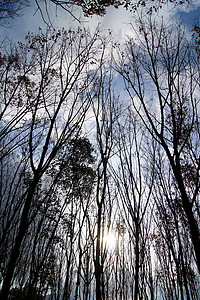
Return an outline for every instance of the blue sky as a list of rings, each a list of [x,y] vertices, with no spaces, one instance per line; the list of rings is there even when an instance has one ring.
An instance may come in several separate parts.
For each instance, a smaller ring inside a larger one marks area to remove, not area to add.
[[[182,21],[188,28],[190,30],[192,29],[193,23],[195,18],[199,18],[200,20],[200,0],[196,1],[194,1],[194,3],[191,7],[187,7],[184,9],[179,8],[174,15],[174,18],[178,17],[178,20]]]
[[[85,19],[81,26],[91,27],[91,29],[96,27],[100,22],[102,29],[106,33],[109,27],[112,30],[117,40],[119,41],[123,40],[124,36],[129,35],[130,31],[130,27],[129,24],[132,20],[132,14],[122,8],[120,9],[109,8],[106,15],[103,18],[95,16],[96,17]],[[19,40],[23,40],[28,31],[36,31],[37,33],[39,27],[45,26],[43,21],[39,12],[36,12],[36,7],[32,6],[25,9],[22,17],[19,17],[11,21],[10,28],[0,27],[0,34],[2,38],[6,36],[16,41]],[[158,19],[162,17],[167,20],[171,18],[174,22],[181,21],[188,27],[188,31],[190,32],[193,24],[193,19],[200,16],[200,0],[192,0],[192,5],[182,5],[174,9],[172,5],[164,6],[158,15]],[[50,7],[50,11],[51,17],[53,24],[56,28],[61,27],[65,27],[66,28],[79,26],[78,22],[73,20],[69,15],[61,10],[58,10],[57,13],[53,7]],[[76,10],[75,13],[79,18],[80,15],[79,10]]]

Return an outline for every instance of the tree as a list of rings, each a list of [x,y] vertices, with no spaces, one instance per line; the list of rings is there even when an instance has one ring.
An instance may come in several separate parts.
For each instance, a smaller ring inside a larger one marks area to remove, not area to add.
[[[37,35],[28,34],[26,38],[27,43],[19,45],[20,49],[24,56],[25,60],[30,60],[35,62],[35,72],[32,76],[35,83],[34,89],[30,89],[29,84],[32,80],[26,77],[26,87],[25,94],[22,100],[25,107],[27,102],[30,104],[30,113],[25,115],[27,119],[22,121],[27,123],[27,134],[25,135],[17,129],[19,121],[15,126],[10,133],[17,136],[21,135],[25,144],[27,156],[29,160],[29,172],[30,174],[28,184],[22,198],[23,202],[17,224],[13,224],[17,230],[13,242],[13,247],[9,257],[4,276],[3,284],[1,292],[1,297],[7,300],[17,261],[21,251],[21,246],[30,225],[34,220],[38,210],[38,206],[33,206],[37,200],[37,192],[39,187],[59,149],[70,140],[78,136],[90,105],[90,100],[84,97],[85,90],[91,84],[95,71],[90,75],[86,72],[91,65],[92,58],[97,54],[97,49],[101,51],[99,45],[98,34],[97,30],[91,38],[88,32],[78,29],[77,32],[70,30],[66,31],[63,27],[59,32],[48,30],[44,34],[41,30]],[[19,110],[14,106],[13,112],[8,123],[11,124]],[[16,145],[15,151],[22,155],[22,150],[21,145]],[[2,119],[3,126],[7,126],[7,119]],[[6,109],[10,110],[9,104]],[[5,93],[10,92],[8,88]]]
[[[17,288],[14,288],[11,290],[10,297],[9,299],[14,300],[26,300],[27,298],[27,290],[25,289],[24,288],[21,292],[21,290]],[[40,295],[36,292],[38,291],[32,291],[34,296],[34,297],[28,299],[39,300],[43,300],[44,298]]]
[[[200,259],[199,246],[200,242],[199,221],[199,204],[198,197],[200,184],[199,179],[199,170],[200,166],[199,153],[199,112],[198,101],[195,95],[199,88],[197,76],[198,72],[198,65],[195,58],[195,52],[186,39],[183,31],[179,26],[175,35],[172,26],[166,26],[162,23],[159,27],[155,22],[150,19],[145,21],[141,17],[138,21],[138,30],[135,30],[137,41],[130,38],[126,45],[125,51],[120,53],[120,63],[117,63],[117,69],[122,76],[134,110],[138,115],[156,142],[160,145],[164,155],[163,157],[169,164],[174,176],[174,183],[180,194],[181,204],[183,208],[182,213],[185,215],[190,232],[190,236],[194,249],[197,267],[200,272]]]
[[[170,170],[168,165],[160,156],[160,160],[157,160],[156,165],[157,176],[153,194],[155,202],[154,220],[155,222],[154,231],[152,238],[157,259],[156,276],[158,285],[167,299],[175,298],[186,299],[198,299],[198,292],[199,286],[196,280],[198,281],[198,275],[196,272],[196,268],[194,258],[194,252],[191,241],[187,222],[181,202],[179,192],[174,184],[173,174]]]
[[[200,59],[200,28],[199,21],[197,18],[194,23],[194,25],[192,37],[194,41],[194,46],[196,51],[198,55],[198,59]]]
[[[126,121],[119,120],[119,127],[117,137],[116,150],[119,161],[119,165],[117,169],[113,169],[114,180],[118,190],[118,205],[124,220],[124,222],[129,233],[130,244],[132,245],[131,255],[132,257],[132,272],[131,277],[134,278],[134,286],[132,291],[134,294],[134,299],[136,299],[150,295],[147,289],[148,284],[142,285],[141,283],[146,279],[147,258],[150,252],[148,241],[150,237],[149,233],[151,232],[151,219],[149,216],[151,212],[150,206],[151,196],[154,184],[155,172],[154,159],[150,160],[150,156],[146,154],[148,142],[149,138],[141,124],[138,122],[137,118],[129,108],[125,120]]]
[[[57,180],[58,186],[62,187],[62,190],[66,192],[66,206],[64,212],[68,217],[66,220],[68,224],[68,233],[65,229],[65,241],[66,269],[64,274],[65,282],[64,286],[63,299],[69,298],[72,293],[72,283],[73,277],[77,276],[77,282],[74,296],[77,300],[81,274],[82,258],[88,246],[87,247],[88,240],[84,241],[82,239],[82,234],[84,230],[86,220],[86,216],[90,201],[95,175],[95,173],[91,166],[94,162],[94,158],[92,154],[93,148],[88,140],[84,138],[80,138],[75,140],[70,141],[68,147],[65,146],[56,160],[57,161],[55,165],[53,163],[53,169],[60,167],[61,173]],[[76,266],[74,262],[78,263],[78,267]],[[63,156],[63,151],[64,149],[65,156]],[[77,275],[75,274],[77,270]]]
[[[95,147],[97,154],[97,160],[94,201],[95,219],[95,223],[90,225],[91,238],[94,241],[93,246],[94,272],[96,287],[96,300],[105,299],[106,295],[105,287],[106,285],[106,279],[105,281],[106,273],[104,271],[107,258],[107,252],[104,238],[111,228],[111,224],[113,221],[112,213],[114,209],[114,198],[110,180],[109,179],[109,163],[113,154],[114,138],[113,139],[114,126],[120,113],[120,107],[119,109],[118,99],[115,95],[112,84],[112,78],[111,67],[104,64],[106,60],[106,48],[109,44],[105,42],[100,62],[100,67],[99,71],[96,75],[93,88],[88,91],[88,97],[93,98],[92,106],[92,110],[95,122],[96,138],[95,143]]]
[[[147,13],[156,12],[162,8],[162,5],[169,3],[173,3],[176,6],[185,3],[189,3],[190,0],[155,0],[157,1],[151,0],[86,0],[82,1],[78,0],[43,0],[47,14],[48,16],[48,3],[51,3],[69,13],[79,21],[73,12],[76,7],[81,8],[83,14],[87,17],[95,15],[105,16],[107,7],[113,7],[116,9],[122,7],[131,11],[135,12],[139,8],[145,8]],[[39,2],[35,0],[40,11],[43,17],[44,9]]]
[[[75,8],[80,8],[85,16],[89,16],[98,15],[102,16],[106,14],[106,9],[109,7],[113,7],[117,9],[120,7],[124,7],[125,9],[129,9],[135,12],[139,7],[147,8],[147,12],[157,11],[162,8],[162,4],[173,3],[177,5],[185,3],[189,3],[189,0],[134,0],[86,0],[82,1],[78,0],[43,0],[41,1],[35,0],[36,6],[45,22],[51,21],[49,17],[49,4],[53,4],[56,8],[60,8],[68,13],[77,20],[80,21],[75,15],[74,12]],[[30,0],[16,0],[8,1],[10,0],[2,1],[0,3],[0,25],[9,25],[9,19],[14,18],[21,15],[23,11],[24,7],[32,5],[31,4]],[[46,10],[47,16],[47,21],[44,15]]]

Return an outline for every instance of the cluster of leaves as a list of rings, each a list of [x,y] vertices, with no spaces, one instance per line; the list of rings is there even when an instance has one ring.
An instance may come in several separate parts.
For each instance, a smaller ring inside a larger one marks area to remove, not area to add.
[[[87,1],[75,0],[74,3],[76,5],[81,7],[85,16],[98,15],[102,16],[105,15],[106,11],[106,8],[112,6],[117,9],[118,8],[121,6],[123,6],[126,8],[128,8],[131,3],[131,1],[129,0],[125,0],[121,1],[117,0],[107,0]],[[53,2],[55,2],[54,0]]]
[[[185,3],[189,3],[189,0],[83,0],[85,1],[79,0],[44,0],[40,3],[35,0],[37,6],[43,18],[43,12],[44,8],[42,6],[43,2],[46,10],[48,10],[48,2],[53,3],[56,7],[60,7],[66,11],[74,16],[72,12],[75,7],[80,7],[82,10],[85,16],[89,16],[98,15],[102,16],[106,14],[106,10],[108,7],[112,7],[116,8],[123,7],[132,11],[136,11],[140,7],[147,7],[147,12],[157,11],[161,8],[163,4],[172,3],[175,5],[179,5]],[[2,0],[0,3],[0,25],[5,25],[9,24],[9,18],[14,18],[21,15],[25,7],[29,6],[32,2],[29,0]]]
[[[90,16],[97,15],[104,16],[106,13],[106,9],[109,7],[113,7],[117,9],[120,7],[124,7],[125,9],[129,9],[134,12],[138,9],[138,8],[143,7],[147,8],[147,12],[157,11],[161,8],[163,4],[172,3],[175,5],[181,5],[179,4],[189,3],[189,0],[83,0],[85,1],[79,0],[49,0],[57,6],[62,7],[62,9],[64,9],[68,12],[75,6],[76,8],[76,6],[81,8],[85,16]],[[46,4],[47,1],[48,0],[44,0]]]
[[[130,4],[131,11],[133,11],[135,12],[138,8],[143,7],[143,8],[147,8],[147,13],[154,12],[152,11],[158,12],[158,10],[162,8],[162,5],[170,3],[173,3],[175,6],[184,4],[185,3],[189,3],[189,0],[137,0],[135,1],[131,1],[131,6]]]
[[[80,196],[80,191],[82,196],[85,195],[85,196],[92,190],[93,183],[95,176],[95,172],[91,166],[95,161],[93,154],[94,149],[88,139],[84,138],[76,138],[78,139],[73,139],[62,146],[57,155],[53,163],[49,172],[53,177],[57,174],[57,183],[61,185],[66,189],[73,188],[73,194],[77,193],[76,194]]]
[[[21,290],[22,289],[17,288],[13,288],[10,293],[10,298],[8,299],[13,300],[23,300],[27,299],[27,289],[25,288]],[[34,294],[35,292],[34,290],[32,300],[42,300],[45,298],[37,293],[35,294]]]
[[[63,0],[49,0],[52,2],[57,6],[61,6],[64,9],[74,5],[80,7],[85,15],[86,16],[98,15],[102,16],[106,14],[106,9],[111,6],[117,9],[120,7],[124,7],[125,9],[129,9],[133,11],[135,11],[140,7],[148,7],[149,11],[158,11],[158,9],[162,7],[163,4],[172,3],[175,5],[180,5],[185,3],[189,3],[189,0],[83,0],[85,1],[79,0],[71,0],[67,1]],[[45,0],[46,3],[47,0]]]
[[[198,56],[199,59],[200,57],[200,26],[198,22],[196,22],[194,26],[193,31],[192,37],[194,41],[195,46],[194,46]]]

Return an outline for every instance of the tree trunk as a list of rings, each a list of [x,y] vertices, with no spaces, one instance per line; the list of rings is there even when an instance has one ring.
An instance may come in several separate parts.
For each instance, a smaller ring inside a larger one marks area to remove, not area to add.
[[[13,276],[17,260],[19,256],[20,250],[21,245],[25,235],[28,228],[28,215],[30,210],[32,199],[34,194],[35,188],[40,178],[40,176],[35,176],[32,183],[30,188],[29,188],[26,200],[24,206],[21,218],[19,227],[19,231],[15,240],[15,244],[12,250],[5,277],[3,283],[1,292],[0,296],[1,299],[6,300],[8,299],[8,297]]]
[[[95,268],[95,272],[96,286],[96,300],[102,300],[101,289],[101,274],[100,257],[100,229],[98,225],[97,241],[96,250]]]
[[[135,244],[136,242],[135,247],[135,283],[134,296],[134,300],[137,300],[138,299],[139,289],[139,226],[140,225],[136,224],[136,239]]]

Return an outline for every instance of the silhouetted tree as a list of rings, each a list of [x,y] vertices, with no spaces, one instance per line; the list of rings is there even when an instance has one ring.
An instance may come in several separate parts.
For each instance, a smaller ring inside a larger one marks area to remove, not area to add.
[[[140,18],[138,21],[138,29],[135,31],[138,41],[132,38],[128,40],[124,52],[120,52],[120,61],[117,65],[117,69],[122,76],[128,93],[131,99],[132,107],[154,139],[160,145],[163,152],[163,159],[166,159],[173,173],[174,179],[174,183],[178,189],[184,214],[186,218],[190,233],[191,240],[194,248],[195,256],[198,269],[200,272],[200,257],[199,246],[200,242],[199,221],[199,208],[198,197],[200,184],[199,177],[200,162],[199,157],[199,108],[196,93],[199,87],[198,82],[198,65],[193,48],[186,39],[183,31],[179,26],[175,32],[171,26],[167,27],[162,22],[159,26],[150,18],[149,20]]]
[[[3,130],[8,124],[12,124],[12,129],[9,133],[15,137],[21,135],[29,161],[28,165],[29,169],[29,180],[22,198],[22,204],[20,208],[17,223],[11,225],[16,228],[16,232],[12,242],[12,249],[7,260],[7,264],[4,273],[3,283],[1,293],[2,299],[7,299],[14,274],[16,265],[21,252],[21,247],[29,227],[34,220],[38,210],[37,201],[37,192],[44,177],[59,149],[70,140],[78,136],[91,102],[88,98],[83,97],[85,90],[91,83],[93,75],[90,76],[86,71],[98,49],[100,50],[97,31],[90,38],[88,32],[80,30],[76,31],[62,29],[58,31],[48,31],[44,33],[42,31],[37,35],[28,34],[26,38],[27,43],[19,45],[25,60],[35,62],[35,72],[30,80],[26,77],[26,89],[22,98],[23,106],[30,105],[29,115],[25,113],[23,122],[26,122],[27,128],[26,135],[18,129],[19,122],[16,123],[16,114],[18,117],[18,105],[13,107],[9,101],[6,109],[10,111],[11,107],[13,108],[9,120],[2,118]],[[15,151],[19,151],[19,156],[22,152],[21,145],[16,143]],[[34,89],[28,84],[33,81],[34,77]],[[4,89],[4,94],[10,93],[10,89]],[[4,140],[9,138],[7,134]]]
[[[148,294],[147,290],[148,284],[142,285],[146,277],[145,274],[146,272],[145,267],[148,256],[150,252],[148,240],[151,229],[151,220],[150,216],[151,212],[150,206],[151,196],[154,184],[155,170],[154,159],[150,160],[150,156],[147,155],[147,147],[149,136],[145,134],[145,130],[140,122],[130,109],[128,109],[126,119],[119,121],[116,147],[117,156],[119,160],[119,166],[114,170],[113,168],[115,184],[116,184],[118,191],[118,204],[129,234],[130,244],[132,244],[131,256],[132,272],[131,276],[133,281],[134,286],[132,291],[134,294],[134,299],[138,299],[138,297],[145,297],[145,294]]]

